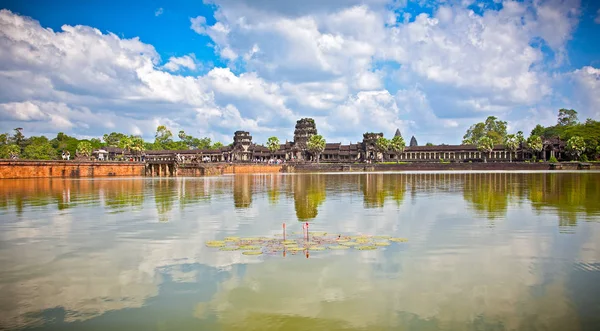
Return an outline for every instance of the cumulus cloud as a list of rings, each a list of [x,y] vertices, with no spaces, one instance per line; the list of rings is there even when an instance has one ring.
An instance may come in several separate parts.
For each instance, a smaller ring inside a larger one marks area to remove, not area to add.
[[[210,20],[203,16],[190,18],[189,27],[195,32],[209,38],[216,55],[228,65],[200,74],[201,63],[192,53],[174,55],[163,61],[154,47],[135,38],[127,39],[86,26],[62,26],[59,32],[43,28],[37,21],[3,10],[0,14],[0,82],[0,103],[13,106],[3,106],[1,116],[13,122],[44,123],[35,119],[34,104],[45,114],[42,104],[63,104],[74,110],[85,109],[111,119],[115,130],[151,130],[144,135],[151,137],[153,124],[168,118],[173,125],[192,133],[200,132],[230,141],[232,130],[243,129],[255,131],[257,141],[264,141],[267,135],[276,135],[291,140],[295,119],[307,116],[315,117],[319,129],[329,141],[357,141],[365,131],[395,132],[396,127],[435,142],[459,143],[462,132],[471,124],[492,114],[508,121],[512,128],[530,124],[522,119],[534,114],[544,114],[561,100],[577,95],[583,101],[579,111],[582,117],[597,115],[594,94],[597,90],[597,76],[584,67],[571,73],[557,75],[553,72],[567,56],[566,47],[577,25],[581,11],[580,0],[504,1],[501,6],[484,6],[478,14],[469,9],[473,2],[419,2],[420,6],[431,8],[424,13],[404,10],[405,1],[369,0],[306,1],[301,4],[288,1],[263,0],[248,2],[228,0],[210,0],[215,10]],[[72,119],[71,111],[65,117],[71,124],[71,130],[81,134],[102,134],[90,121]],[[570,92],[555,82],[559,76],[570,79],[581,90]],[[13,110],[16,104],[27,110],[20,120]]]
[[[594,22],[597,24],[600,24],[600,10],[599,8],[596,14],[596,18],[595,16]]]
[[[163,14],[164,11],[162,7],[157,9],[156,9],[154,13],[156,17],[157,17]]]
[[[164,66],[164,68],[170,71],[174,72],[178,71],[183,68],[186,68],[193,71],[197,69],[196,59],[194,53],[189,55],[185,55],[181,57],[170,57],[168,62]]]

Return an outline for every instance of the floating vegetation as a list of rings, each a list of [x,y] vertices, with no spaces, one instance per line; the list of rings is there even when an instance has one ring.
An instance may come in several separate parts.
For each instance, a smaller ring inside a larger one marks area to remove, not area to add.
[[[330,246],[327,248],[334,250],[342,250],[349,249],[349,247],[348,246],[336,245],[334,246]]]
[[[322,246],[311,246],[307,248],[309,249],[307,250],[314,251],[324,251],[326,248]]]
[[[221,247],[226,245],[225,241],[208,241],[207,243],[206,241],[206,246],[211,247]]]
[[[240,251],[244,255],[256,255],[267,254],[271,256],[276,256],[282,254],[284,257],[286,251],[295,256],[297,252],[308,251],[347,250],[351,248],[358,250],[376,250],[381,247],[385,247],[390,246],[394,243],[408,242],[407,238],[397,238],[386,235],[371,235],[362,234],[358,235],[332,234],[322,231],[309,231],[307,237],[304,232],[292,232],[292,235],[287,235],[283,233],[267,237],[263,236],[257,237],[248,237],[228,236],[221,240],[206,241],[206,247],[216,248],[222,251]],[[308,253],[302,255],[310,256]]]
[[[375,242],[374,245],[377,246],[389,246],[391,245],[390,242],[386,241],[378,241],[380,242]]]
[[[221,251],[235,251],[240,249],[239,247],[235,246],[225,246],[218,249]]]
[[[359,246],[357,247],[356,248],[356,249],[361,250],[374,250],[378,248],[375,246]]]
[[[260,250],[261,248],[260,246],[252,245],[244,245],[239,247],[240,250]]]

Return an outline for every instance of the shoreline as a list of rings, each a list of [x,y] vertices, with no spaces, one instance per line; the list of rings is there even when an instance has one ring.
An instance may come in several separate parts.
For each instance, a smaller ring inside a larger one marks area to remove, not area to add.
[[[172,165],[172,171],[156,172],[149,170],[152,166],[141,162],[80,161],[48,160],[0,160],[0,179],[39,178],[91,178],[114,177],[203,177],[236,174],[302,173],[313,173],[332,174],[349,173],[353,174],[368,173],[385,173],[446,172],[450,173],[471,172],[557,172],[600,171],[600,163],[565,162],[557,163],[539,162],[535,163],[515,162],[461,163],[429,163],[425,162],[372,164],[360,163],[287,163],[276,165],[245,163],[213,163]]]

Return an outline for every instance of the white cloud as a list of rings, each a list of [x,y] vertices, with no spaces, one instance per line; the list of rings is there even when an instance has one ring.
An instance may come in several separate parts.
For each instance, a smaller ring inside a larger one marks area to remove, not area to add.
[[[599,8],[596,14],[596,18],[595,16],[594,22],[597,24],[600,24],[600,10]]]
[[[431,15],[403,11],[404,1],[371,0],[287,2],[267,0],[251,1],[213,0],[215,21],[209,24],[203,15],[189,20],[192,30],[211,39],[215,54],[228,65],[199,75],[202,63],[192,54],[177,54],[163,61],[154,47],[135,38],[127,39],[86,26],[63,26],[60,32],[42,28],[38,22],[6,11],[0,12],[0,77],[0,104],[39,105],[48,103],[63,104],[72,109],[86,109],[110,119],[114,130],[140,130],[150,137],[153,123],[169,118],[173,124],[191,132],[200,132],[229,139],[234,125],[257,132],[256,139],[262,141],[267,133],[291,139],[295,119],[312,115],[328,140],[359,140],[363,131],[383,131],[390,135],[398,127],[435,142],[458,142],[467,126],[492,114],[508,121],[515,127],[530,122],[522,120],[533,112],[544,113],[559,101],[578,94],[588,103],[580,107],[580,117],[594,116],[594,76],[580,71],[567,76],[582,90],[568,93],[558,84],[552,71],[564,62],[567,45],[578,23],[580,0],[504,1],[500,10],[485,5],[482,14],[476,14],[467,8],[473,1],[418,3],[433,10]],[[93,134],[100,131],[84,121],[73,121],[68,111],[66,117],[75,134]],[[5,107],[0,115],[12,122],[0,125],[0,130],[18,122],[35,123],[41,129],[44,121],[17,118]]]
[[[570,74],[571,80],[575,85],[575,92],[574,94],[578,101],[580,106],[578,110],[582,115],[596,119],[600,118],[600,68],[597,68],[589,66],[584,67],[576,70]],[[580,120],[585,120],[585,118],[580,118]]]
[[[160,8],[158,8],[154,13],[156,17],[157,17],[163,14],[164,11],[162,7]]]
[[[197,69],[196,59],[194,53],[189,55],[185,55],[181,57],[170,57],[168,62],[163,66],[168,70],[174,72],[178,71],[183,68],[186,68],[193,71]]]

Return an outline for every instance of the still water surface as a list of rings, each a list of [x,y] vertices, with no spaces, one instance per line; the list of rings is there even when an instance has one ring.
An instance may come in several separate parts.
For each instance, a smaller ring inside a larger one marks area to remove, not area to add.
[[[241,175],[210,178],[55,180],[0,180],[0,329],[76,330],[600,330],[600,173],[460,173]],[[300,231],[302,222],[310,223],[310,230],[353,235],[361,234],[406,237],[409,241],[371,251],[346,250],[280,255],[244,256],[239,251],[223,252],[205,246],[206,241],[232,236],[276,236],[285,221],[289,232]]]

